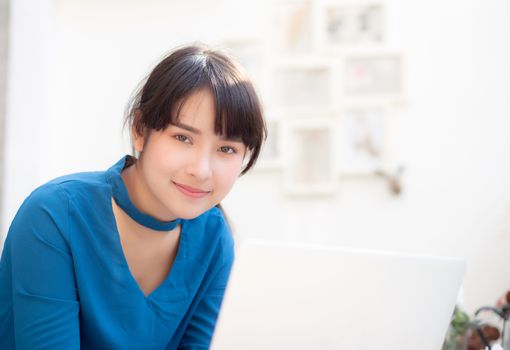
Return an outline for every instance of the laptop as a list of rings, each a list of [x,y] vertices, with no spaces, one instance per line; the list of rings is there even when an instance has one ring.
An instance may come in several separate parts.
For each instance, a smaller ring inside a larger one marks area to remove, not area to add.
[[[410,350],[440,350],[455,306],[465,270],[465,263],[462,259],[425,256],[344,248],[257,241],[244,241],[236,251],[236,257],[210,348],[215,350],[288,349]]]

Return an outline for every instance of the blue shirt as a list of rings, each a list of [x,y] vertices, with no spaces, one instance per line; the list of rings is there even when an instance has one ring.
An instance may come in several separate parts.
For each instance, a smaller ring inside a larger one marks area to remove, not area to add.
[[[220,209],[216,207],[191,220],[180,219],[170,222],[162,222],[139,211],[130,200],[120,173],[130,159],[127,155],[106,171],[73,174],[56,179],[36,189],[22,204],[9,229],[0,264],[0,349],[197,349],[208,349],[234,257],[232,236]],[[112,198],[131,217],[140,224],[156,230],[167,231],[181,224],[181,233],[178,251],[170,272],[160,286],[146,297],[131,274],[122,249],[111,202]]]

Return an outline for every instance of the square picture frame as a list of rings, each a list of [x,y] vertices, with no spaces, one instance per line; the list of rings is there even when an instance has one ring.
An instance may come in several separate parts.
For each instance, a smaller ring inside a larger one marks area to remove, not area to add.
[[[353,2],[349,2],[334,0],[314,0],[313,11],[316,23],[315,28],[315,36],[318,48],[328,51],[339,52],[345,49],[360,47],[370,48],[371,47],[377,47],[383,44],[385,38],[384,27],[384,22],[385,8],[382,2],[378,1],[360,0]]]
[[[326,44],[331,47],[340,47],[348,45],[377,44],[383,42],[383,8],[381,4],[375,3],[360,4],[347,6],[340,4],[330,4],[325,6],[325,28]]]
[[[308,53],[316,48],[316,41],[315,34],[316,20],[314,14],[313,2],[308,0],[278,0],[272,2],[273,20],[273,49],[280,54],[287,55]]]
[[[380,105],[367,105],[346,108],[343,112],[338,126],[339,140],[339,145],[337,167],[340,176],[360,176],[375,175],[376,172],[384,168],[386,155],[387,119],[387,107]]]
[[[401,97],[403,93],[403,60],[400,54],[388,52],[360,53],[346,54],[341,62],[342,66],[339,79],[343,83],[342,92],[345,99],[359,99],[383,97]]]
[[[335,164],[336,156],[336,131],[334,119],[315,119],[309,118],[307,119],[286,121],[284,131],[283,157],[284,161],[284,171],[283,175],[285,192],[290,195],[335,195],[337,188],[337,181]]]
[[[333,104],[334,89],[334,80],[335,72],[331,60],[323,58],[318,59],[302,56],[291,59],[280,60],[273,64],[271,78],[272,76],[271,92],[272,98],[269,103],[278,111],[299,112],[307,113],[310,112],[324,112],[330,110]]]

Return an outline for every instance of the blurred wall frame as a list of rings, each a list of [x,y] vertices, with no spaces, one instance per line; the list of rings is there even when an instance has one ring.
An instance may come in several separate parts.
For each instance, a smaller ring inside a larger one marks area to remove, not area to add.
[[[380,2],[368,1],[364,1],[348,2],[336,0],[317,0],[316,10],[317,16],[317,38],[319,47],[333,50],[359,46],[376,45],[382,43],[384,37],[383,6]]]
[[[302,56],[291,59],[284,59],[280,60],[274,64],[272,78],[273,76],[272,93],[273,97],[272,104],[276,110],[294,112],[323,112],[328,110],[332,106],[334,90],[334,71],[330,59]]]
[[[339,78],[343,83],[342,91],[346,101],[363,101],[378,99],[383,100],[389,103],[393,101],[401,101],[403,92],[403,60],[400,54],[390,52],[388,51],[374,50],[372,51],[354,51],[351,53],[347,53],[342,61],[341,75]]]
[[[350,176],[360,176],[375,175],[377,171],[385,168],[386,152],[386,141],[387,119],[388,109],[383,105],[360,105],[354,106],[346,107],[340,118],[338,134],[340,135],[338,140],[339,146],[337,162],[336,161],[338,174],[343,177]]]
[[[305,119],[286,119],[284,129],[283,138],[284,182],[285,192],[290,195],[335,195],[337,188],[337,178],[335,164],[336,156],[336,131],[334,118],[319,116],[315,118],[312,116]]]
[[[313,2],[310,0],[278,0],[273,3],[274,18],[273,23],[274,31],[273,44],[275,51],[281,54],[286,55],[304,53],[308,53],[314,50],[316,45],[315,31],[316,25]]]

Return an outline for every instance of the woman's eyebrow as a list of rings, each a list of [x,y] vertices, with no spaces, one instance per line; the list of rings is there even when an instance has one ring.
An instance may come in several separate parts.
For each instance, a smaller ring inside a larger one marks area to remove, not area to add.
[[[201,135],[201,131],[200,130],[188,125],[180,123],[181,122],[174,122],[176,123],[171,123],[175,126],[186,130],[195,134]]]

